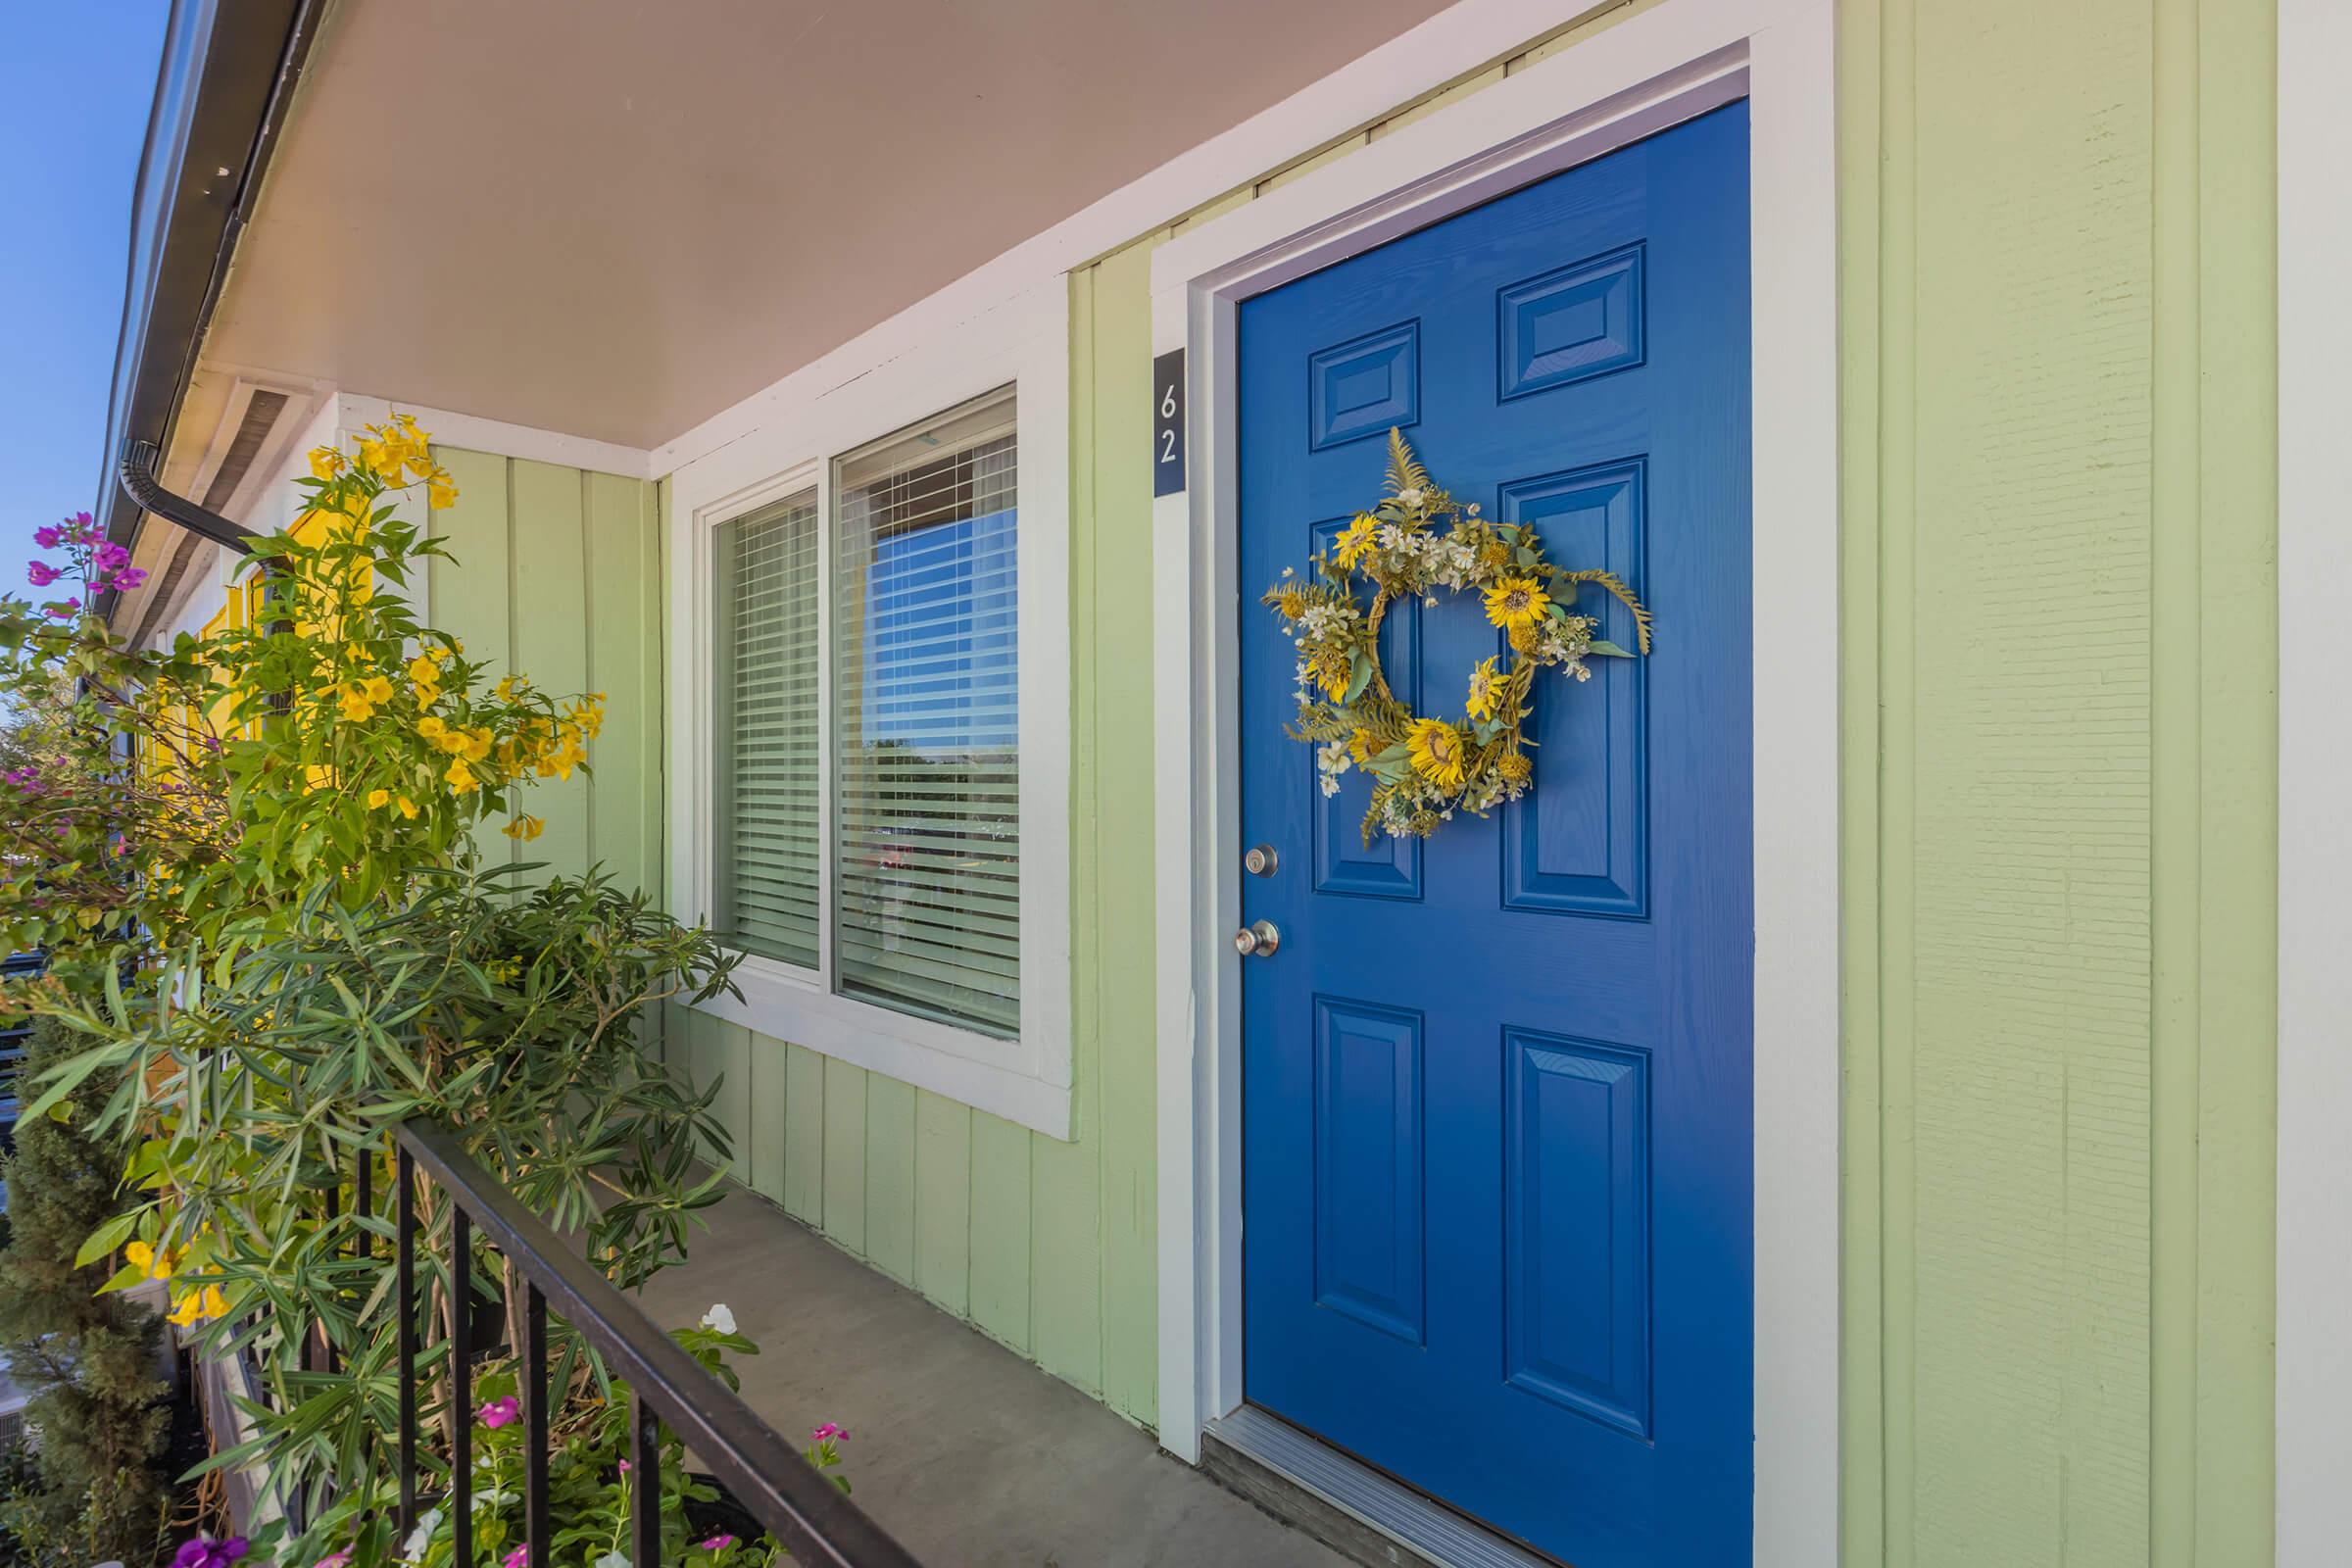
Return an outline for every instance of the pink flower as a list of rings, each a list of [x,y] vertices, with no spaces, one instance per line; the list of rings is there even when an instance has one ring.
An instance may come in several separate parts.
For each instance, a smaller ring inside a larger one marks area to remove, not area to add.
[[[514,1396],[508,1396],[483,1404],[476,1413],[483,1425],[495,1429],[510,1425],[519,1418],[519,1402]]]
[[[708,1539],[698,1544],[700,1549],[715,1552],[737,1544],[737,1538],[730,1534],[720,1534]]]
[[[136,589],[146,580],[148,574],[144,568],[126,567],[116,574],[109,585],[118,591],[126,592]]]
[[[353,1553],[351,1548],[347,1547],[338,1550],[319,1560],[314,1568],[346,1568],[352,1559]]]
[[[55,567],[44,562],[34,561],[28,564],[27,572],[28,581],[34,587],[46,587],[58,579],[60,573]]]
[[[526,1544],[517,1546],[502,1560],[502,1568],[525,1568],[528,1560],[528,1547]]]
[[[126,548],[112,541],[104,541],[96,547],[92,555],[92,564],[99,572],[111,571],[128,564],[130,554]]]
[[[632,1468],[631,1462],[626,1459],[618,1460],[618,1469],[620,1473],[627,1474]]]
[[[53,618],[61,620],[69,620],[74,618],[80,609],[78,601],[71,599],[50,603],[44,606],[44,613]]]
[[[814,1429],[811,1434],[812,1441],[819,1443],[846,1440],[849,1435],[846,1430],[834,1423],[827,1422]]]
[[[35,530],[33,537],[38,548],[45,550],[54,550],[63,542],[64,536],[59,527],[49,526]]]
[[[233,1537],[216,1540],[199,1536],[192,1538],[180,1545],[172,1560],[173,1568],[231,1568],[245,1557],[250,1546],[246,1537]]]
[[[91,529],[93,520],[90,513],[84,511],[72,515],[64,519],[66,533],[69,538],[78,538],[87,534]]]

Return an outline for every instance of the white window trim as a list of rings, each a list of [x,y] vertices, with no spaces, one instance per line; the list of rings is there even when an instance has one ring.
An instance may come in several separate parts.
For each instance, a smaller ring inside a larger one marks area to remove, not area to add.
[[[2343,1484],[2346,1408],[2352,1406],[2352,1348],[2343,1332],[2344,1301],[2352,1295],[2352,1250],[2344,1247],[2344,1200],[2352,1191],[2352,1053],[2346,1052],[2352,974],[2343,957],[2352,930],[2352,830],[2342,808],[2342,780],[2352,768],[2352,713],[2341,701],[2341,671],[2352,662],[2352,629],[2340,603],[2352,575],[2352,537],[2342,519],[2341,446],[2352,404],[2343,379],[2352,334],[2339,272],[2352,241],[2352,202],[2346,201],[2342,172],[2352,157],[2352,117],[2344,93],[2343,63],[2352,48],[2352,12],[2339,0],[2280,0],[2278,17],[2278,714],[2276,1368],[2276,1549],[2278,1568],[2320,1568],[2341,1562],[2352,1524],[2352,1491]]]
[[[818,700],[829,780],[832,751],[832,575],[835,557],[831,459],[1007,384],[1017,389],[1017,530],[1020,790],[1020,1035],[1008,1041],[834,993],[822,977],[831,971],[834,790],[820,791],[820,968],[813,970],[748,956],[734,974],[743,999],[716,998],[702,1008],[769,1036],[892,1076],[1067,1142],[1071,1137],[1071,945],[1069,877],[1070,652],[1068,641],[1069,314],[1066,276],[1054,271],[996,307],[921,337],[875,341],[875,363],[823,388],[781,386],[762,396],[753,427],[675,470],[669,502],[669,810],[672,910],[687,919],[710,914],[712,675],[712,532],[721,523],[803,488],[819,492],[819,637],[828,653]]]
[[[1750,101],[1754,527],[1757,657],[1754,662],[1755,956],[1754,1564],[1808,1568],[1835,1561],[1838,1551],[1839,1218],[1838,801],[1824,760],[1838,755],[1836,186],[1834,19],[1827,0],[1670,0],[1167,243],[1152,258],[1153,354],[1188,349],[1191,491],[1154,502],[1160,1440],[1177,1456],[1196,1460],[1201,1425],[1241,1404],[1239,963],[1229,942],[1239,906],[1236,664],[1234,332],[1238,301],[1743,94]],[[1551,25],[1573,21],[1586,0],[1559,0]]]

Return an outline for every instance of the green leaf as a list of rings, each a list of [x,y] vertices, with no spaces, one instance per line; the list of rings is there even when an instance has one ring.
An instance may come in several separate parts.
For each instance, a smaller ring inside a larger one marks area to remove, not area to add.
[[[119,1249],[131,1234],[144,1210],[135,1209],[103,1223],[82,1245],[74,1257],[75,1268],[87,1267]]]
[[[116,1053],[110,1049],[103,1048],[85,1053],[43,1075],[43,1080],[50,1085],[42,1095],[21,1112],[22,1120],[32,1121],[47,1116],[54,1107],[64,1102],[97,1069],[114,1059]]]
[[[1610,641],[1595,639],[1589,646],[1588,652],[1592,655],[1613,658],[1634,658],[1631,652]]]

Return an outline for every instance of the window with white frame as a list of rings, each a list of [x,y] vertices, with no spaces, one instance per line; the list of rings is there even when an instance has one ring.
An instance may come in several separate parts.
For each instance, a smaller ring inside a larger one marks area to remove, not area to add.
[[[691,1004],[773,1040],[845,1060],[1065,1141],[1072,1135],[1069,624],[1070,386],[1067,278],[1041,274],[998,308],[909,336],[894,328],[803,368],[672,448],[667,783],[672,907],[701,916],[741,958],[729,990]]]
[[[759,957],[806,970],[837,996],[1008,1041],[1021,1032],[1021,948],[1017,442],[1014,389],[1005,387],[831,460],[822,489],[812,484],[721,522],[713,531],[710,909],[720,940]]]

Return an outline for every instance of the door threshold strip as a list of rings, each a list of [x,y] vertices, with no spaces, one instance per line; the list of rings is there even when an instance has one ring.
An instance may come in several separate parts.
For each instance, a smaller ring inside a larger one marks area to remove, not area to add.
[[[1442,1568],[1560,1568],[1556,1562],[1538,1556],[1265,1411],[1246,1403],[1228,1415],[1208,1421],[1203,1429],[1210,1443],[1201,1465],[1226,1486],[1359,1562],[1377,1568],[1422,1560]],[[1331,1529],[1332,1521],[1275,1495],[1245,1472],[1254,1466],[1362,1528],[1360,1532]],[[1220,1463],[1219,1446],[1247,1463],[1240,1467]]]

